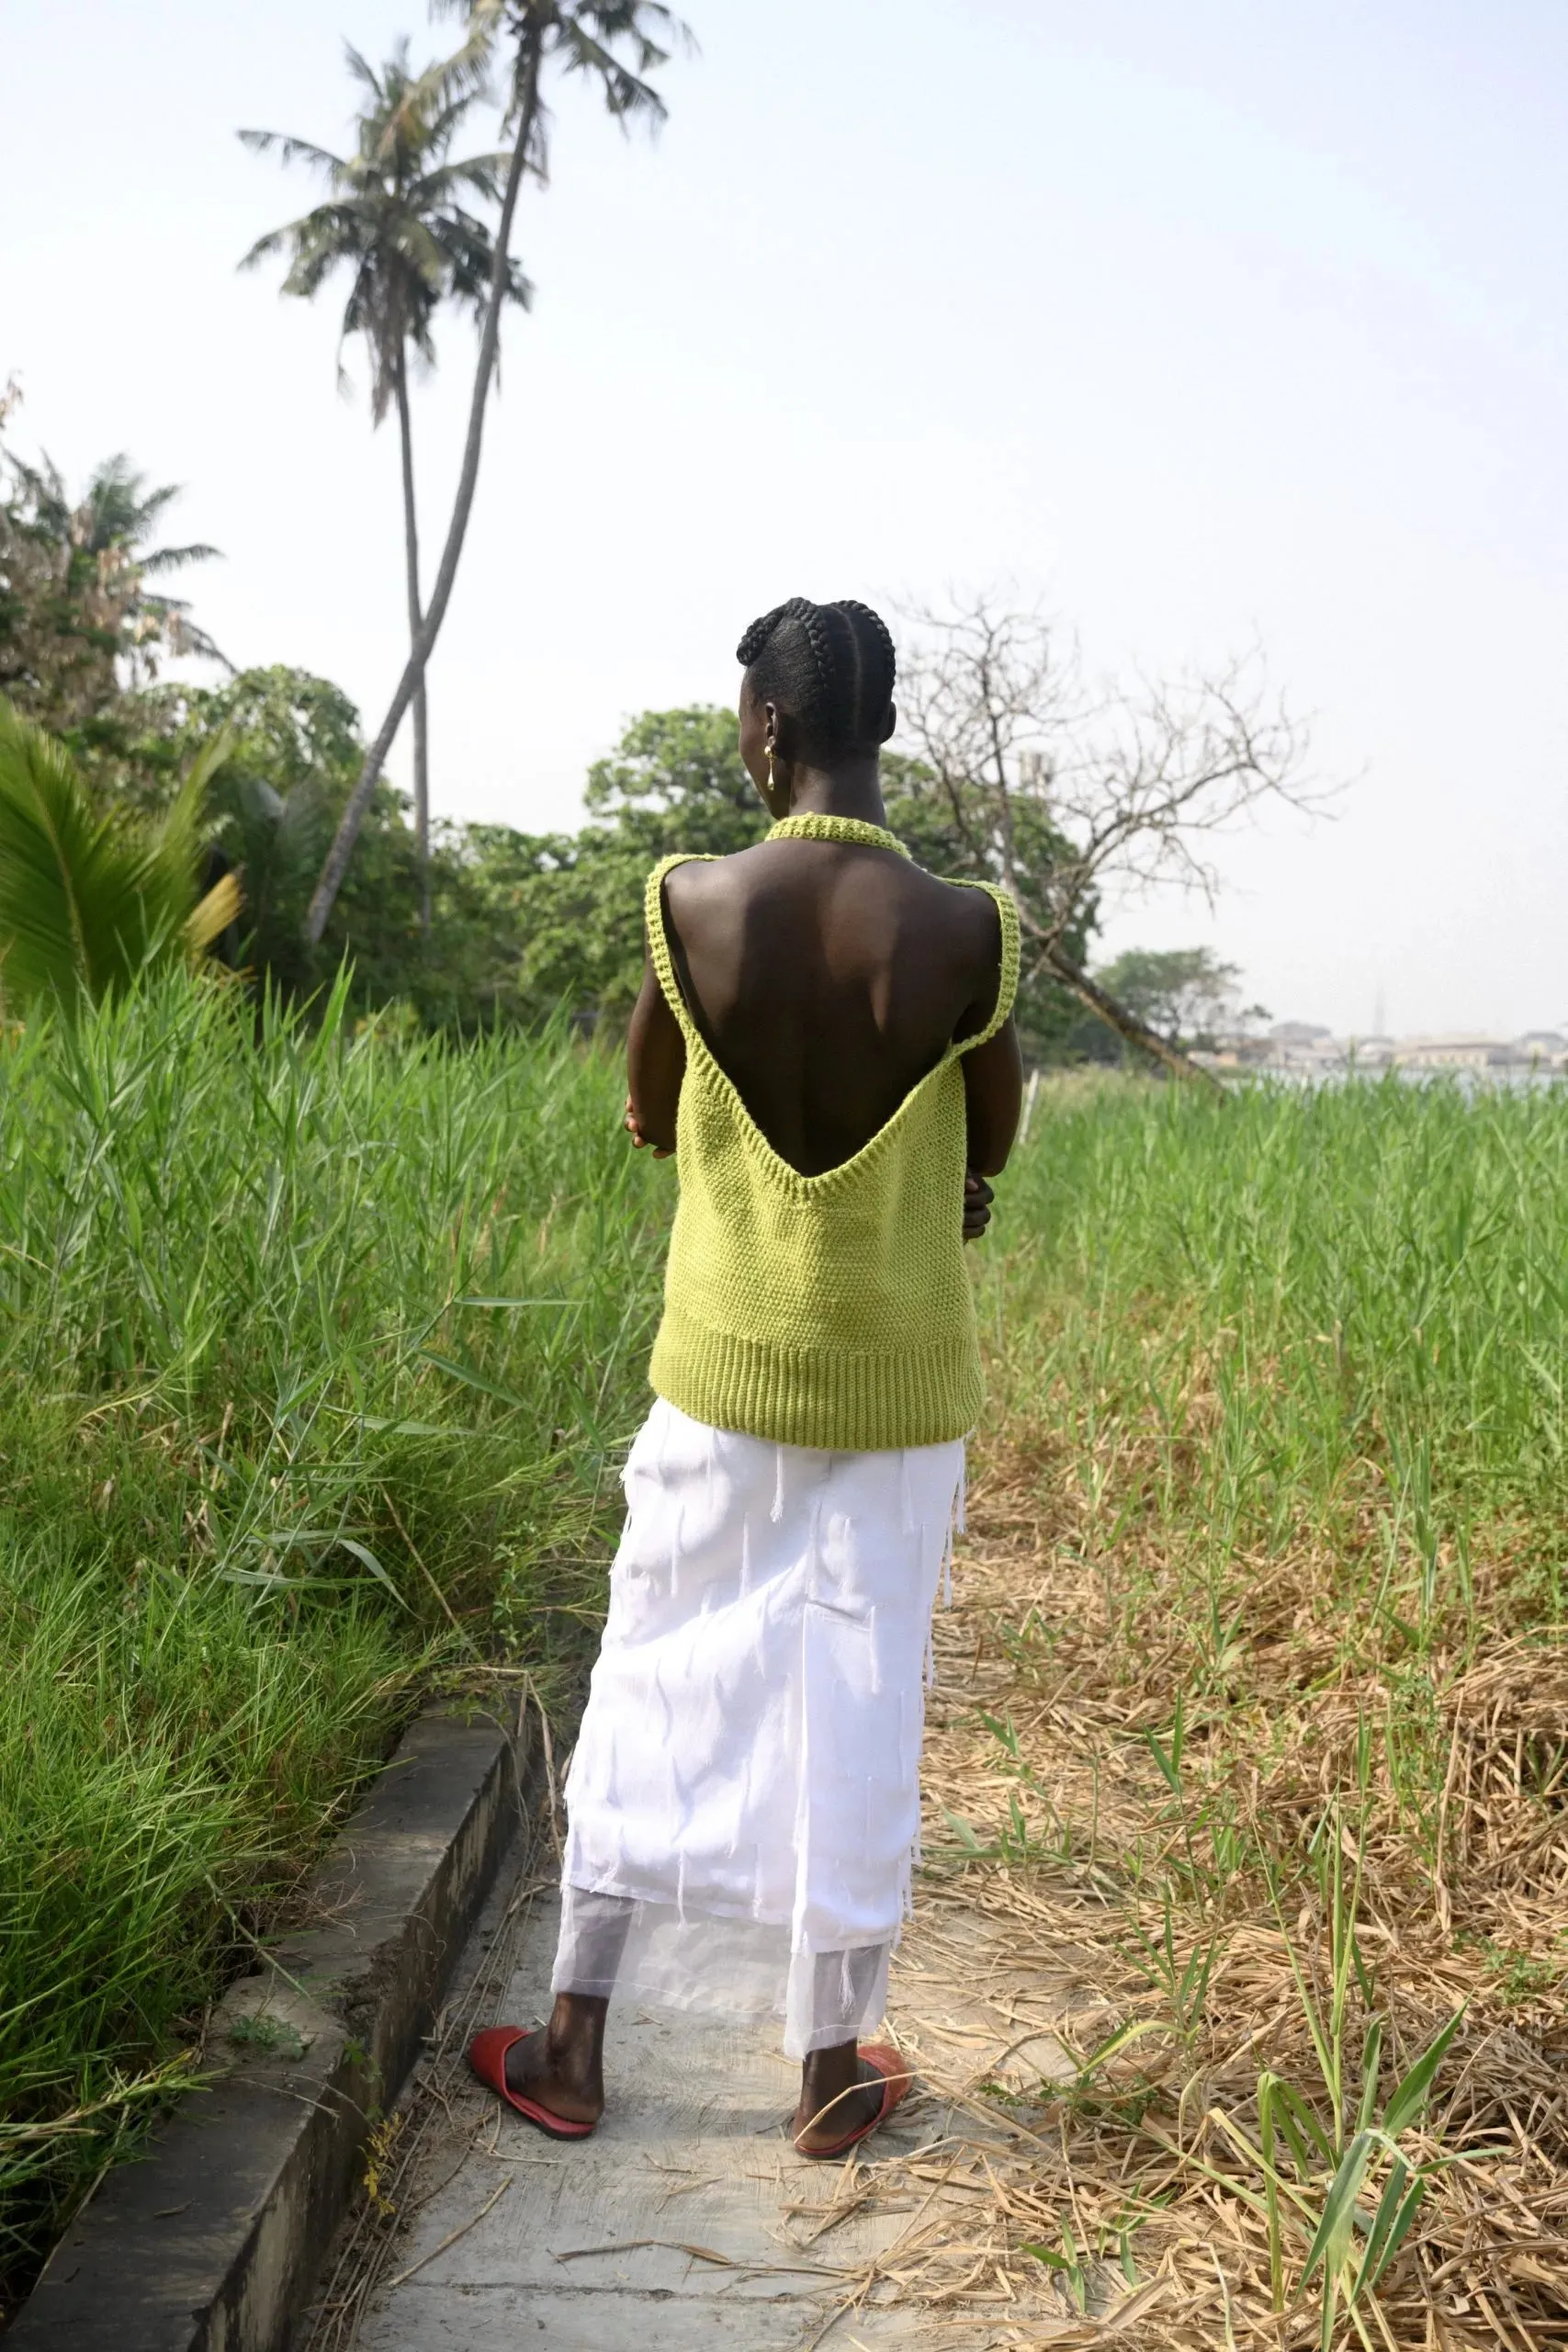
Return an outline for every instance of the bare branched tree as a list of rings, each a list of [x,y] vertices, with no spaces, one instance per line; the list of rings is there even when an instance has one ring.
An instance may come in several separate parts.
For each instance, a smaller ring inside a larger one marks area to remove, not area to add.
[[[1122,1035],[1181,1077],[1214,1082],[1183,1053],[1107,992],[1074,959],[1066,944],[1091,922],[1105,888],[1174,883],[1213,899],[1218,882],[1211,854],[1214,837],[1268,801],[1308,808],[1322,799],[1303,780],[1306,736],[1269,689],[1257,659],[1234,662],[1215,673],[1098,685],[1086,675],[1077,650],[1040,612],[1017,610],[986,593],[906,613],[915,641],[902,659],[898,698],[903,739],[925,770],[974,865],[1005,882],[1017,899],[1025,946],[1024,979],[1050,974]]]

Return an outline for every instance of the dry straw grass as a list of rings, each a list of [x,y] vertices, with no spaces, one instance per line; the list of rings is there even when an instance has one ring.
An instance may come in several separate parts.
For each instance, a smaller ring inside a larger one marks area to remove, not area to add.
[[[1554,1637],[1509,1635],[1518,1565],[1501,1548],[1473,1566],[1472,1605],[1434,1628],[1414,1676],[1384,1614],[1346,1612],[1344,1566],[1304,1540],[1280,1555],[1236,1559],[1214,1656],[1213,1582],[1175,1554],[1154,1442],[1108,1420],[1089,1478],[1080,1451],[1060,1436],[1066,1408],[1043,1427],[1015,1423],[985,1459],[957,1608],[938,1626],[939,1696],[928,1747],[929,1849],[919,1956],[976,1986],[1019,2032],[999,2065],[992,2044],[968,2082],[949,2142],[847,2177],[840,2209],[874,2198],[911,2214],[893,2257],[858,2283],[857,2298],[896,2295],[974,2342],[1253,2346],[1339,2341],[1404,2347],[1499,2344],[1516,2352],[1568,2341],[1568,2002],[1562,1959],[1568,1885],[1568,1656]],[[1331,2293],[1321,2264],[1304,2278],[1312,2236],[1359,2120],[1384,2120],[1393,2087],[1457,2016],[1427,2099],[1368,2154]],[[1426,2181],[1376,2290],[1353,2293],[1372,2222],[1397,2162],[1392,2215]],[[1381,1524],[1377,1477],[1369,1466],[1358,1513],[1371,1546]],[[1043,2274],[1058,2311],[1041,2317]],[[1370,2041],[1377,2079],[1362,2099]]]

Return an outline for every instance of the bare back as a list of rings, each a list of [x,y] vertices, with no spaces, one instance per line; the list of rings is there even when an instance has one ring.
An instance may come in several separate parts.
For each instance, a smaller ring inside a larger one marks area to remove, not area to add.
[[[984,1029],[995,1007],[1000,978],[1000,922],[989,896],[938,881],[893,852],[863,844],[796,838],[766,842],[728,858],[678,866],[664,885],[669,936],[682,990],[697,1028],[774,1151],[803,1174],[818,1174],[853,1157],[881,1128],[950,1045]]]

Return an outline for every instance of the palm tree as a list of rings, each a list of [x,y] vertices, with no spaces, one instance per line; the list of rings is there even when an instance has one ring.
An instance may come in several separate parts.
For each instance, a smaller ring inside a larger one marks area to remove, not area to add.
[[[203,894],[200,878],[206,853],[205,803],[209,782],[228,753],[228,741],[218,736],[199,754],[168,809],[155,822],[130,820],[121,810],[104,816],[65,748],[0,697],[0,1000],[8,1013],[50,1003],[71,1018],[85,1005],[118,992],[152,967],[201,957],[237,918],[242,901],[237,878],[227,873]]]
[[[168,506],[182,494],[176,484],[148,489],[147,479],[122,451],[98,463],[79,500],[72,502],[59,469],[46,454],[36,468],[13,456],[8,460],[18,481],[31,496],[35,525],[59,542],[95,555],[113,550],[128,550],[144,573],[162,571],[215,557],[220,551],[207,545],[151,548],[146,545]]]
[[[690,40],[685,27],[660,0],[436,0],[436,5],[466,17],[468,39],[446,69],[468,86],[506,55],[503,127],[512,136],[460,474],[446,543],[424,616],[381,728],[369,747],[321,873],[305,922],[306,939],[313,946],[321,936],[391,741],[418,687],[446,616],[476,489],[487,399],[498,360],[501,311],[506,296],[512,229],[523,178],[530,172],[541,184],[548,175],[548,114],[541,94],[547,68],[596,81],[609,113],[625,126],[639,117],[656,127],[666,116],[664,101],[646,77],[670,57],[660,41]]]
[[[449,161],[449,150],[467,113],[482,93],[471,52],[464,51],[457,71],[440,63],[417,75],[411,73],[406,39],[378,74],[355,48],[346,49],[350,71],[366,94],[353,154],[343,158],[304,141],[271,132],[243,130],[239,136],[257,153],[277,149],[285,164],[305,163],[328,183],[327,199],[300,218],[256,241],[241,266],[248,268],[282,251],[289,256],[281,291],[310,300],[342,266],[352,272],[341,337],[362,336],[369,360],[372,424],[378,427],[395,402],[400,424],[410,643],[418,643],[423,616],[409,390],[409,351],[429,367],[434,365],[434,319],[443,300],[463,302],[483,320],[497,258],[489,226],[466,207],[465,198],[499,201],[506,152]],[[423,923],[429,921],[428,713],[423,672],[414,700],[414,806]],[[501,277],[501,298],[526,307],[532,288],[509,255]]]
[[[165,511],[181,494],[177,486],[152,487],[122,452],[98,464],[79,498],[72,499],[61,470],[45,453],[36,466],[0,448],[6,496],[0,498],[0,568],[7,592],[0,597],[0,687],[32,715],[56,727],[74,727],[99,717],[115,702],[125,671],[134,687],[152,679],[160,654],[197,654],[223,662],[220,650],[191,620],[186,600],[149,589],[146,582],[219,554],[210,545],[153,545]]]

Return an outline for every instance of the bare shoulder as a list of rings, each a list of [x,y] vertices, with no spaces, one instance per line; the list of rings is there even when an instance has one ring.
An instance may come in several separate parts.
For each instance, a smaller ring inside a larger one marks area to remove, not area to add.
[[[759,845],[724,855],[695,854],[683,858],[667,874],[663,887],[671,906],[731,896],[756,877],[754,863]]]
[[[666,904],[678,924],[683,913],[696,914],[700,910],[730,902],[737,894],[737,878],[731,871],[748,853],[727,856],[695,856],[684,858],[665,876],[663,888]]]
[[[1002,953],[1001,917],[996,901],[988,889],[948,881],[913,869],[929,896],[932,918],[941,922],[945,935],[957,946],[977,978],[995,978],[999,971]]]
[[[927,947],[940,947],[943,962],[980,990],[994,985],[1000,967],[1001,933],[997,905],[988,891],[944,880],[907,861],[881,854],[845,861],[840,856],[821,857],[819,845],[763,843],[728,855],[692,859],[672,868],[665,881],[666,901],[677,932],[730,919],[775,903],[782,910],[798,907],[803,895],[814,899],[826,888],[851,920],[871,920],[877,932],[911,926]]]

